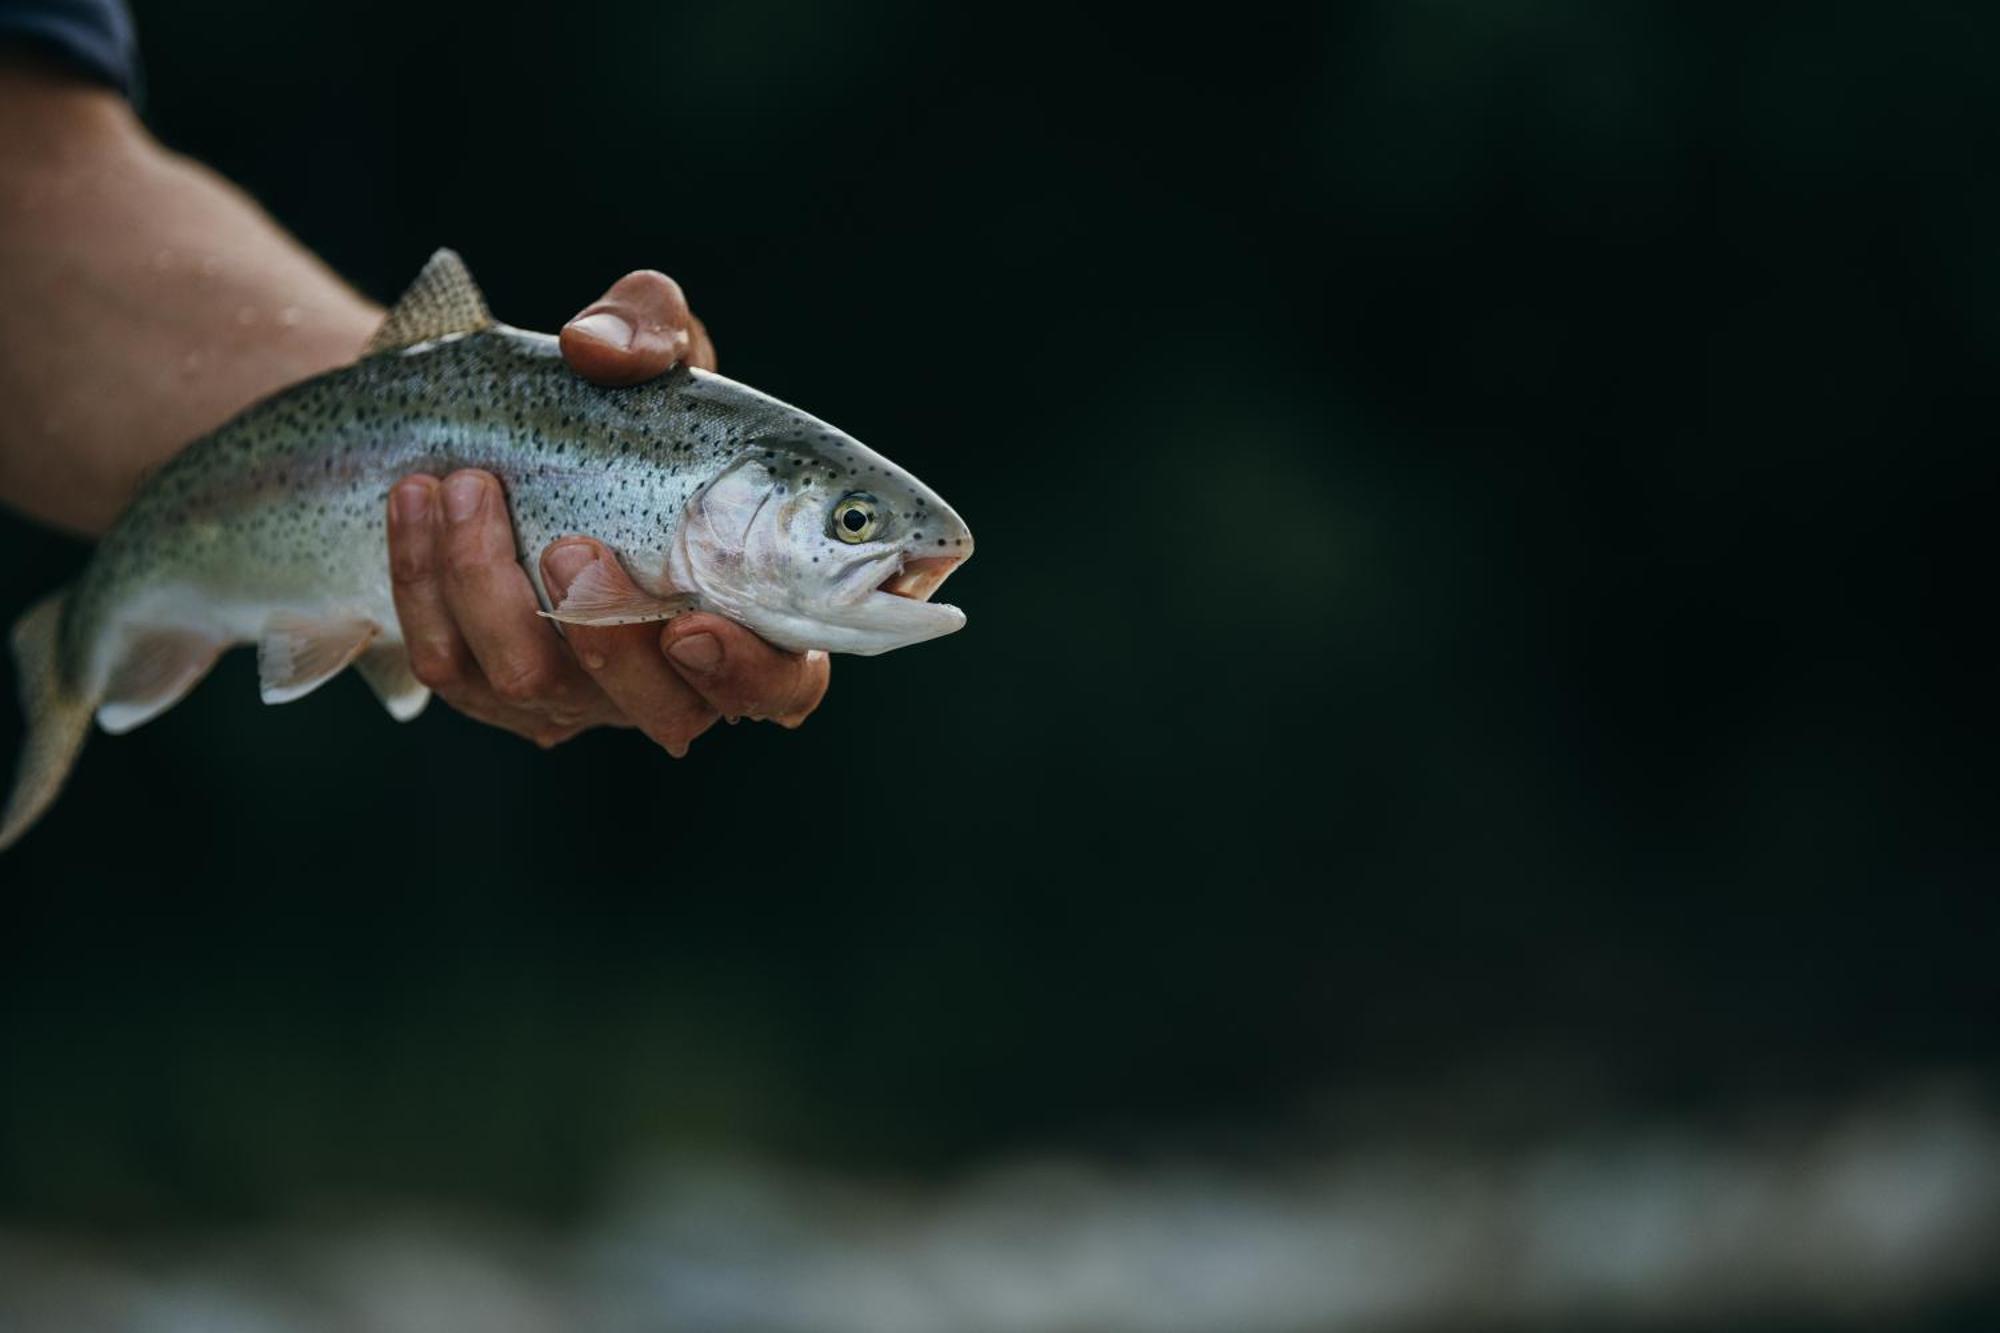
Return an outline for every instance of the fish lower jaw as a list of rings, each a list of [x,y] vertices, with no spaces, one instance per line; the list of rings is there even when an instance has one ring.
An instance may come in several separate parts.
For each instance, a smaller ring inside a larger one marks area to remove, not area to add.
[[[864,603],[864,624],[860,636],[868,645],[849,647],[844,650],[862,655],[873,655],[954,633],[966,624],[966,615],[960,608],[949,604],[914,601],[897,593],[877,592],[870,594]]]
[[[955,632],[965,624],[966,616],[959,608],[927,600],[962,559],[958,556],[891,557],[825,600],[775,581],[767,586],[747,577],[741,554],[702,547],[683,536],[669,554],[669,580],[699,596],[703,607],[744,625],[774,645],[797,652],[814,650],[872,656]]]
[[[955,605],[916,600],[899,593],[878,591],[869,594],[863,604],[869,609],[902,624],[917,626],[938,626],[937,633],[944,633],[962,626],[966,614]]]
[[[793,651],[817,650],[870,657],[953,633],[964,626],[967,617],[957,607],[933,603],[921,603],[889,593],[871,592],[859,600],[813,608],[753,609],[743,616],[743,622],[768,641]]]

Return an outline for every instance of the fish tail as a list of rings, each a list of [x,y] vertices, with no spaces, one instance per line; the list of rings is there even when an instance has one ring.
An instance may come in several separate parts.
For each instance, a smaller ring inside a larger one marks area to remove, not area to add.
[[[40,601],[16,622],[12,636],[21,701],[26,721],[26,733],[13,788],[0,823],[0,850],[5,850],[20,838],[57,797],[87,737],[94,709],[90,700],[82,698],[66,685],[60,668],[58,647],[64,595],[59,592]]]

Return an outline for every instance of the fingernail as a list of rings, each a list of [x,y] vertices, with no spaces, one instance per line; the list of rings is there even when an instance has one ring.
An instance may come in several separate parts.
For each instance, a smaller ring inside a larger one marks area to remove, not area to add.
[[[405,527],[413,527],[424,523],[428,516],[430,500],[429,489],[425,483],[412,481],[401,484],[395,489],[393,497],[394,513],[397,523]]]
[[[668,649],[669,654],[677,663],[697,673],[706,674],[713,672],[721,663],[723,654],[719,640],[711,633],[696,633],[677,640]]]
[[[568,542],[556,546],[547,553],[545,560],[546,571],[553,583],[561,586],[552,586],[550,592],[559,600],[581,573],[597,559],[595,549],[586,542]]]
[[[685,742],[677,745],[668,745],[666,749],[670,756],[678,760],[685,758],[689,751],[689,747]]]
[[[454,522],[462,522],[470,519],[478,512],[483,498],[484,488],[481,479],[475,476],[456,476],[447,481],[444,487],[444,500],[447,517]]]
[[[591,338],[622,350],[630,347],[634,337],[634,327],[622,317],[609,312],[601,311],[581,316],[570,322],[569,326]]]

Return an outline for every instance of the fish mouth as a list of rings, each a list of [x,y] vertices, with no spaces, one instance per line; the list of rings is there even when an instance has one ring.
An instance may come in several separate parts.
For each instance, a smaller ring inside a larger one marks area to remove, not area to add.
[[[866,600],[871,604],[868,614],[885,628],[893,627],[908,643],[953,632],[965,625],[965,614],[957,607],[928,600],[964,557],[960,555],[919,557],[904,560],[897,571],[879,583]]]
[[[928,556],[904,561],[896,572],[877,586],[876,592],[920,602],[927,602],[937,589],[963,560],[961,555]]]

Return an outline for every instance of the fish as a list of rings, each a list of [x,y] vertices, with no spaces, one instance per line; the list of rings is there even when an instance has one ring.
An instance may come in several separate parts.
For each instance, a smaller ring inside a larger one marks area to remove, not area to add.
[[[753,388],[687,365],[635,387],[592,386],[566,368],[554,337],[500,324],[456,252],[434,253],[356,361],[262,399],[173,457],[145,482],[72,585],[38,602],[15,623],[12,638],[27,733],[0,828],[0,851],[14,844],[55,800],[94,723],[119,735],[157,717],[184,697],[231,646],[256,645],[261,699],[273,705],[299,700],[351,666],[398,722],[418,716],[430,695],[412,672],[393,605],[386,545],[387,495],[402,476],[480,467],[499,477],[513,522],[518,554],[546,617],[560,624],[605,625],[659,622],[696,608],[722,614],[784,649],[874,655],[958,631],[966,616],[931,595],[973,552],[971,531],[957,513],[915,476],[831,425]],[[567,534],[598,538],[620,562],[636,592],[593,563],[553,605],[536,555]]]

